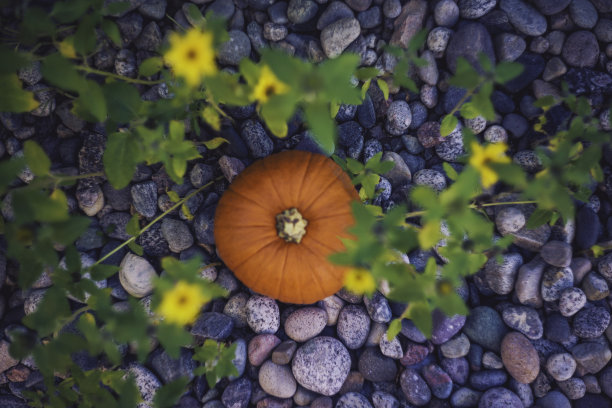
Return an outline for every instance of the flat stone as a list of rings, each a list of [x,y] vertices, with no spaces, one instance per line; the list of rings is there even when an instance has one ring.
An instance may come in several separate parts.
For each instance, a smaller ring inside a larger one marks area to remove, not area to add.
[[[557,301],[560,297],[562,291],[573,286],[573,274],[570,268],[551,267],[546,268],[544,272],[541,287],[541,293],[544,301]]]
[[[595,272],[591,272],[586,275],[582,281],[582,288],[587,299],[591,301],[595,301],[605,299],[610,293],[609,287],[607,282],[602,276]]]
[[[276,336],[272,334],[259,334],[251,339],[248,344],[248,349],[247,353],[250,364],[256,367],[261,365],[270,355],[276,346],[280,344],[281,340]]]
[[[454,392],[451,396],[450,401],[452,406],[458,408],[464,408],[475,407],[481,399],[482,393],[479,392],[466,387],[461,387]],[[495,401],[497,398],[496,396],[493,400]]]
[[[358,20],[352,17],[341,19],[330,24],[321,31],[321,44],[324,51],[328,58],[333,58],[338,56],[359,36],[361,29]]]
[[[361,355],[358,363],[359,371],[367,381],[392,381],[395,379],[397,372],[396,364],[393,359],[383,355],[377,347],[368,347]]]
[[[421,29],[423,25],[427,10],[427,2],[423,0],[410,0],[409,2],[405,3],[399,16],[395,19],[394,26],[394,30],[389,43],[406,48],[410,42],[410,41]]]
[[[229,383],[226,387],[221,397],[221,401],[226,408],[246,408],[248,407],[252,392],[252,383],[246,378],[240,378]]]
[[[483,16],[492,10],[497,4],[497,0],[459,0],[459,4],[458,4],[461,17],[468,19],[477,19]]]
[[[588,31],[577,31],[569,35],[564,44],[562,52],[563,59],[570,65],[576,67],[594,67],[599,56],[599,46],[596,38],[594,34]]]
[[[543,16],[531,6],[520,0],[500,0],[500,9],[504,11],[508,16],[509,20],[515,28],[524,34],[531,36],[536,36],[544,34],[547,28],[547,22],[545,17]]]
[[[573,331],[578,337],[588,339],[593,339],[602,335],[610,323],[610,313],[604,307],[591,307],[589,308],[585,308],[579,311],[575,316],[573,322]]]
[[[316,336],[325,328],[327,321],[327,315],[324,309],[313,307],[305,307],[297,310],[289,315],[284,324],[285,333],[292,339],[298,342],[304,342]]]
[[[571,245],[561,241],[556,241],[552,240],[543,245],[541,249],[540,254],[543,260],[549,264],[554,266],[561,267],[569,267],[572,259],[572,249]]]
[[[446,51],[446,61],[450,70],[454,72],[456,68],[456,62],[459,57],[464,57],[474,66],[479,67],[478,56],[482,52],[495,64],[495,54],[493,44],[490,36],[485,26],[479,23],[471,22],[465,24],[460,27],[451,38]]]
[[[418,373],[418,372],[410,368],[406,368],[402,373],[400,377],[400,385],[405,397],[408,401],[410,403],[417,406],[424,406],[431,400],[431,391],[425,381]]]
[[[441,368],[435,364],[431,364],[424,367],[422,371],[424,379],[429,386],[431,391],[434,396],[440,399],[445,399],[449,397],[453,388],[453,382],[449,375]]]
[[[409,184],[412,179],[412,176],[409,168],[405,162],[400,155],[392,151],[388,151],[383,153],[382,157],[382,161],[391,161],[394,163],[394,167],[390,170],[384,174],[384,177],[390,181],[393,186],[400,186],[404,185]]]
[[[536,310],[526,306],[509,306],[503,310],[502,315],[503,320],[509,327],[522,333],[529,338],[534,340],[542,337],[543,333],[543,324]]]
[[[150,294],[151,294],[154,288],[154,278],[158,277],[154,268],[146,259],[128,252],[123,259],[119,267],[119,277],[122,287],[131,295],[137,298],[141,298]]]
[[[356,349],[362,346],[367,338],[370,328],[370,319],[363,307],[355,305],[349,305],[344,307],[340,313],[337,325],[337,330],[338,336],[345,344],[350,349]]]
[[[466,320],[466,316],[457,314],[452,316],[447,316],[442,312],[436,308],[432,314],[432,323],[433,325],[431,339],[432,343],[436,345],[442,344],[446,342],[461,330],[465,324]]]
[[[590,1],[586,0],[572,0],[569,6],[570,15],[573,21],[578,27],[586,29],[592,29],[597,22],[598,18],[598,12]]]
[[[516,293],[519,300],[522,304],[537,308],[542,306],[542,298],[540,288],[540,283],[546,264],[541,258],[536,258],[528,263],[521,266],[518,272],[515,287]]]
[[[199,343],[203,343],[205,339],[209,338],[217,341],[226,339],[231,333],[234,326],[233,321],[230,317],[218,312],[206,312],[201,314],[197,321],[192,325],[191,333],[195,336]]]
[[[537,352],[529,340],[523,335],[517,332],[510,332],[504,338],[501,347],[501,356],[505,367],[512,377],[521,383],[528,384],[535,380],[539,372],[539,360]]]
[[[488,389],[493,387],[497,387],[505,384],[508,378],[506,371],[502,370],[482,370],[473,373],[470,377],[469,384],[470,382],[471,387],[476,389],[480,391],[484,391]]]
[[[286,340],[281,343],[273,350],[272,355],[272,361],[277,364],[289,364],[297,348],[297,343],[291,340]]]
[[[463,331],[472,341],[494,351],[499,351],[502,340],[507,331],[506,327],[498,313],[492,308],[485,306],[480,306],[471,310],[467,318]]]
[[[285,365],[278,365],[268,360],[261,367],[259,371],[259,384],[266,393],[279,398],[292,398],[297,389],[297,384],[293,376],[289,367]]]
[[[561,314],[565,317],[570,317],[574,315],[585,306],[587,299],[586,295],[581,289],[574,287],[568,288],[561,292],[561,295],[559,301],[559,310]]]
[[[470,342],[465,334],[461,333],[460,335],[446,342],[441,345],[440,349],[444,357],[449,358],[458,358],[466,356],[468,354],[470,347]]]
[[[502,264],[498,264],[496,258],[491,258],[485,265],[485,277],[489,286],[495,293],[503,295],[509,293],[513,290],[519,267],[524,263],[521,255],[516,253],[511,253],[509,254],[502,255],[503,260]]]
[[[478,408],[523,408],[524,406],[521,400],[516,394],[505,388],[499,387],[488,389],[482,396],[478,404]]]
[[[223,64],[237,66],[243,58],[245,58],[249,56],[251,52],[251,43],[249,37],[243,32],[239,30],[229,30],[229,39],[219,47],[219,51],[218,56],[219,62]]]
[[[533,2],[538,9],[541,13],[548,16],[556,14],[564,10],[570,4],[571,0],[533,0]]]
[[[612,353],[607,345],[595,342],[583,342],[585,343],[580,343],[572,348],[571,352],[578,365],[587,373],[592,374],[596,374],[604,367],[605,367],[612,357]]]

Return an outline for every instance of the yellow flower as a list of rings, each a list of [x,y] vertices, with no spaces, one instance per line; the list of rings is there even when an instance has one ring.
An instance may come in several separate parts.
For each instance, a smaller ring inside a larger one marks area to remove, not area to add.
[[[262,103],[266,103],[272,96],[288,92],[289,88],[285,83],[279,80],[267,65],[263,65],[261,69],[259,78],[252,95],[254,99]]]
[[[502,164],[511,162],[511,159],[504,154],[507,149],[507,145],[503,143],[496,143],[490,144],[483,148],[483,147],[476,142],[471,143],[472,152],[468,163],[480,172],[483,187],[488,188],[497,182],[499,178],[497,173],[488,165],[492,163],[498,163]]]
[[[182,326],[188,324],[193,323],[196,319],[203,305],[210,300],[209,298],[202,293],[202,289],[197,285],[188,283],[184,281],[179,281],[172,289],[164,293],[162,300],[157,309],[158,313],[163,316],[165,321],[169,323],[174,323]]]
[[[361,295],[362,294],[370,294],[374,292],[377,287],[376,282],[374,278],[370,272],[365,269],[361,268],[353,268],[348,271],[345,275],[344,280],[344,285],[347,290],[353,293]]]
[[[164,55],[165,62],[171,67],[173,72],[176,76],[183,77],[189,86],[195,87],[199,85],[203,76],[209,76],[215,74],[217,71],[215,60],[215,53],[213,47],[213,35],[209,32],[204,32],[196,28],[192,28],[183,36],[174,32],[169,36],[170,48]]]

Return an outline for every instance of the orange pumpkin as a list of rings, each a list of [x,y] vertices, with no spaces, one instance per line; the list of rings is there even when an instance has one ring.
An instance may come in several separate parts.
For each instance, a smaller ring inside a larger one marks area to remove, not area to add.
[[[359,197],[349,178],[336,163],[322,155],[299,151],[285,151],[257,161],[237,176],[219,201],[214,220],[214,235],[219,256],[242,282],[256,292],[285,302],[306,304],[315,302],[333,294],[343,286],[344,268],[330,263],[326,258],[332,253],[343,250],[344,246],[338,237],[350,237],[346,230],[354,221],[350,204]]]

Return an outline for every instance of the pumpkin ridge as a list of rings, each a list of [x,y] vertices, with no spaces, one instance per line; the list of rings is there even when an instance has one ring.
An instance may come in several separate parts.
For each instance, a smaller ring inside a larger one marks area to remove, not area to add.
[[[320,291],[320,293],[325,293],[326,291],[323,287],[320,278],[319,274],[313,272],[312,275],[313,279],[316,283]],[[312,254],[317,255],[315,251],[307,245],[303,246]]]
[[[243,193],[241,192],[239,192],[233,189],[230,190],[230,191],[235,194],[250,202],[255,204],[261,208],[267,211],[270,211],[270,208],[254,200],[253,198],[249,197]],[[231,184],[230,187],[231,189]]]
[[[310,165],[311,164],[313,155],[312,154],[308,154],[308,158],[306,164],[305,168],[304,166],[304,171],[301,178],[300,179],[300,184],[298,189],[297,190],[298,197],[298,201],[302,201],[300,199],[302,196],[302,190],[304,186],[305,181],[308,174],[308,172]]]
[[[283,285],[283,281],[285,273],[286,266],[288,255],[288,250],[287,245],[282,245],[282,251],[284,256],[282,266],[280,270],[281,270],[281,272],[275,292],[273,297],[278,298],[281,292],[281,289]]]
[[[246,263],[250,258],[250,256],[249,256],[237,264],[229,266],[224,260],[224,264],[225,262],[227,267],[228,265],[232,271],[236,270]],[[275,243],[277,237],[273,237],[268,243],[264,245],[260,248],[257,250],[253,252],[255,253],[259,252],[262,250]],[[261,272],[261,268],[257,270]],[[223,260],[223,258],[221,255],[221,259]]]
[[[284,207],[284,197],[283,195],[279,193],[273,180],[270,180],[269,183],[271,185],[271,189],[276,193],[277,198],[277,202],[282,204]],[[265,160],[262,160],[261,162],[265,172],[271,172]],[[288,208],[291,207],[290,205]]]
[[[332,178],[329,183],[324,186],[326,187],[321,188],[321,190],[319,194],[314,198],[306,205],[305,206],[303,211],[304,213],[309,211],[313,204],[325,194],[328,187],[329,188],[332,184],[336,183],[334,182],[337,180]]]
[[[348,211],[335,213],[333,214],[326,214],[318,217],[314,217],[306,218],[312,222],[314,222],[324,220],[331,218],[335,218],[339,216],[352,215],[352,211],[350,210]]]

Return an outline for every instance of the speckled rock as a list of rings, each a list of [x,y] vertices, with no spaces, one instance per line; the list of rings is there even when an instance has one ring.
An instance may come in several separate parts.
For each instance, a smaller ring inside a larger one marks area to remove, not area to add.
[[[480,306],[471,310],[467,318],[463,331],[472,341],[494,351],[499,351],[502,340],[507,331],[506,327],[498,313],[492,308],[485,306]]]
[[[518,31],[529,36],[536,36],[544,34],[547,28],[547,22],[545,17],[543,16],[531,6],[520,0],[500,0],[500,7],[508,16],[509,21],[511,22]]]
[[[375,381],[392,381],[396,378],[397,370],[396,363],[390,358],[383,355],[377,347],[367,347],[359,358],[358,365],[359,371],[366,380]]]
[[[610,323],[610,313],[604,307],[592,307],[588,308],[584,308],[575,315],[573,322],[573,331],[578,337],[588,339],[593,339],[602,335]]]
[[[334,395],[339,391],[348,375],[351,364],[351,359],[347,349],[343,346],[341,342],[333,338],[325,336],[321,336],[310,340],[297,350],[292,362],[292,371],[295,378],[300,385],[309,390],[328,396]]]
[[[402,135],[410,126],[412,118],[410,108],[407,102],[402,100],[395,100],[389,106],[387,112],[387,119],[385,128],[391,135]]]
[[[280,314],[278,306],[275,300],[264,296],[254,295],[248,300],[246,305],[247,313],[247,322],[249,326],[254,332],[259,334],[264,333],[273,334],[280,328]]]
[[[376,291],[371,298],[364,296],[364,302],[367,311],[372,320],[372,321],[380,323],[387,323],[391,321],[392,315],[391,309],[388,301],[380,292]]]
[[[342,309],[339,315],[337,326],[337,332],[339,337],[349,349],[356,349],[362,346],[366,341],[370,328],[370,319],[363,306],[349,305]]]
[[[268,360],[261,367],[259,371],[259,383],[264,391],[273,396],[280,398],[292,398],[297,389],[297,384],[293,376],[289,367],[285,365],[278,365]]]
[[[150,408],[153,404],[153,400],[157,391],[162,385],[152,372],[143,366],[137,363],[133,363],[128,366],[127,373],[133,376],[139,392],[142,398],[142,402],[138,404],[138,408]]]
[[[612,353],[607,345],[595,342],[584,342],[574,346],[571,350],[572,355],[577,363],[586,373],[595,374],[599,372],[609,362],[612,357]]]
[[[466,356],[468,354],[470,347],[470,342],[465,334],[461,333],[460,335],[446,342],[441,345],[440,349],[444,357],[449,358],[458,358]]]
[[[495,293],[503,295],[509,293],[513,290],[519,267],[524,263],[521,255],[517,253],[510,253],[502,255],[503,260],[501,264],[498,264],[496,258],[491,258],[485,265],[485,277],[489,286]]]
[[[538,339],[542,337],[543,333],[543,324],[536,310],[530,307],[524,306],[509,306],[503,309],[502,316],[503,320],[509,327],[522,333],[530,339]]]
[[[327,25],[321,32],[321,44],[324,51],[328,58],[333,58],[338,56],[359,36],[361,29],[358,20],[352,17],[344,18]]]
[[[431,391],[434,396],[441,399],[445,399],[449,397],[453,388],[453,382],[449,375],[441,368],[435,364],[431,364],[424,367],[422,371],[423,376]]]
[[[504,338],[501,347],[501,357],[506,369],[514,379],[521,383],[528,384],[535,380],[539,372],[539,360],[537,352],[529,340],[523,335],[517,332],[510,332]]]
[[[555,301],[559,299],[562,291],[573,286],[573,274],[570,268],[547,267],[544,272],[541,287],[541,293],[544,301]]]
[[[250,364],[256,367],[261,365],[270,355],[276,346],[280,344],[281,340],[276,336],[272,334],[259,334],[252,338],[249,342],[247,351]]]
[[[158,276],[154,268],[146,259],[128,252],[123,259],[119,267],[119,277],[122,287],[131,295],[137,298],[141,298],[148,295],[153,291],[154,287],[153,280]]]
[[[537,257],[530,262],[521,266],[519,269],[515,285],[515,289],[518,300],[525,305],[537,308],[541,306],[543,302],[540,287],[540,283],[546,264],[541,258]]]
[[[478,408],[525,408],[519,397],[516,394],[505,388],[499,387],[488,389],[482,396],[478,404]]]
[[[580,289],[575,287],[571,287],[564,290],[561,294],[559,301],[559,310],[562,315],[566,317],[572,316],[582,309],[586,303],[587,298],[584,292]]]
[[[576,368],[576,361],[571,354],[567,353],[560,353],[549,356],[546,362],[546,367],[547,371],[555,380],[560,381],[564,381],[572,377]]]
[[[400,377],[400,386],[408,402],[417,406],[424,406],[431,400],[431,391],[425,381],[418,373],[418,372],[410,368],[406,368],[402,373]]]
[[[305,307],[297,310],[289,315],[284,324],[284,330],[288,337],[298,342],[304,342],[318,335],[325,327],[327,322],[327,315],[324,309],[313,307]]]
[[[418,171],[414,174],[413,179],[414,184],[426,186],[432,188],[434,191],[439,192],[443,191],[447,185],[445,176],[437,170],[429,169],[423,169]]]
[[[339,314],[345,303],[342,299],[334,295],[332,295],[318,302],[319,306],[326,311],[327,317],[327,325],[331,326],[336,325]]]
[[[373,408],[371,403],[368,400],[368,399],[361,394],[354,392],[349,392],[342,395],[338,400],[334,408]]]

